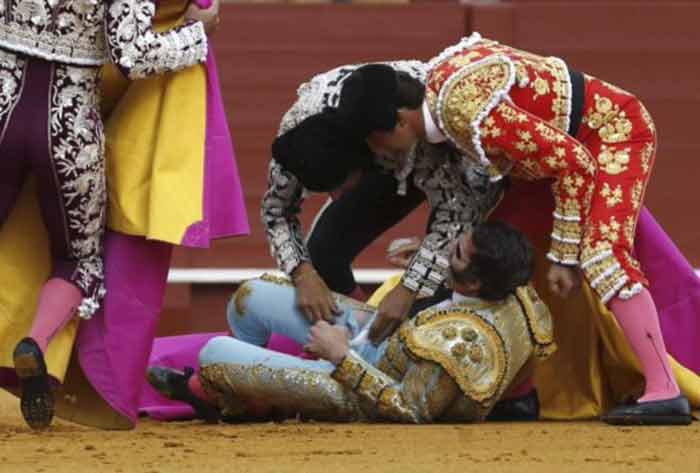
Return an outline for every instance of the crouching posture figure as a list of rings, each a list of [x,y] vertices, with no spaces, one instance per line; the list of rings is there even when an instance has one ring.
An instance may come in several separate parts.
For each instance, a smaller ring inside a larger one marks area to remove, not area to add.
[[[535,358],[548,356],[554,349],[550,313],[528,282],[532,272],[532,253],[528,242],[520,233],[502,223],[483,223],[454,241],[450,254],[451,283],[455,291],[451,299],[426,309],[404,323],[388,338],[376,346],[367,339],[367,332],[375,313],[373,308],[341,296],[335,296],[343,312],[330,324],[322,320],[312,326],[296,306],[294,287],[285,281],[266,276],[245,283],[234,295],[229,305],[228,320],[235,337],[218,337],[211,340],[200,353],[199,376],[155,367],[148,372],[151,383],[167,396],[189,402],[199,410],[217,411],[231,421],[260,415],[262,403],[267,414],[339,421],[374,420],[419,423],[446,421],[472,422],[482,420],[505,392],[527,378]],[[296,358],[262,348],[272,332],[285,334],[306,346],[307,351],[318,356],[316,360]]]

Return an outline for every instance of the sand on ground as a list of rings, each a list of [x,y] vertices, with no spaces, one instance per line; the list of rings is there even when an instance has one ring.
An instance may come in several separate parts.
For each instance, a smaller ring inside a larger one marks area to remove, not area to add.
[[[90,472],[141,473],[168,473],[253,472],[258,473],[411,472],[558,473],[565,472],[588,473],[628,472],[633,473],[700,472],[700,423],[694,422],[691,427],[625,428],[611,427],[595,421],[581,422],[494,423],[470,425],[424,425],[301,423],[297,422],[230,425],[206,425],[196,421],[160,423],[145,419],[134,431],[100,431],[57,420],[49,431],[37,433],[27,428],[19,415],[18,400],[0,391],[0,473],[67,473]]]

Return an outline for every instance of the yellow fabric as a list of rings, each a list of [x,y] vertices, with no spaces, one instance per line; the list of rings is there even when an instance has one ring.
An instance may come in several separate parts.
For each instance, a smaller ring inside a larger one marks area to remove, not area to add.
[[[20,199],[5,223],[0,229],[0,367],[13,367],[12,352],[17,343],[29,333],[36,309],[38,294],[50,271],[48,239],[39,214],[38,202],[34,197],[36,192],[33,180],[28,180],[23,189]],[[77,320],[74,320],[54,338],[45,355],[49,373],[57,379],[62,380],[69,362],[71,350],[77,329]]]
[[[550,358],[536,365],[535,380],[541,403],[543,419],[579,419],[597,417],[610,408],[629,398],[641,396],[645,384],[638,362],[612,313],[596,299],[588,286],[579,294],[565,301],[553,296],[547,289],[545,273],[549,265],[546,261],[542,249],[538,249],[535,284],[539,294],[548,305],[554,318],[555,341],[558,349]],[[674,374],[681,389],[694,408],[700,407],[700,377],[669,356]],[[375,291],[367,303],[377,306],[390,290],[401,282],[401,274],[389,279]]]
[[[206,113],[206,68],[198,66],[164,76],[131,82],[123,78],[116,68],[108,66],[103,71],[102,96],[105,121],[107,170],[109,193],[109,227],[118,231],[179,244],[189,225],[202,219],[202,207]],[[12,367],[12,351],[17,342],[28,334],[35,314],[38,293],[50,270],[48,239],[40,215],[34,183],[29,179],[8,220],[0,229],[0,367]],[[46,353],[47,369],[59,381],[63,382],[70,359],[78,324],[76,319],[52,340]],[[155,29],[167,29],[181,21],[188,2],[180,0],[159,2]]]
[[[112,229],[126,234],[143,236],[179,245],[189,225],[202,220],[202,203],[204,176],[204,158],[206,123],[206,98],[207,74],[205,66],[199,65],[178,72],[131,82],[126,89],[118,84],[124,80],[112,65],[104,69],[103,99],[110,114],[106,124],[106,151],[109,201],[108,226]],[[169,29],[180,22],[186,2],[160,2],[158,9],[157,30]],[[119,95],[118,101],[113,100],[115,95]]]

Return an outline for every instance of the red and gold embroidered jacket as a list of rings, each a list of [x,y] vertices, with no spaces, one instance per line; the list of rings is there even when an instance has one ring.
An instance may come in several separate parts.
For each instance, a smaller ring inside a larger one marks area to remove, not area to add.
[[[553,189],[555,200],[554,224],[549,259],[562,264],[575,265],[579,264],[579,248],[583,233],[582,222],[590,207],[597,167],[589,151],[569,133],[572,104],[572,88],[568,68],[562,60],[554,57],[542,57],[488,40],[476,33],[447,49],[432,61],[426,89],[426,101],[432,119],[446,137],[467,156],[490,166],[494,175],[504,171],[512,171],[516,176],[529,179],[554,178]]]

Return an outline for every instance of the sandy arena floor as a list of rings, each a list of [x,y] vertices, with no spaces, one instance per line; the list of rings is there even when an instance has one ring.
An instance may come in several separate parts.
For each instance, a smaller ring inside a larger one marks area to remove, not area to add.
[[[206,426],[196,422],[168,423],[142,422],[134,432],[108,432],[89,429],[59,421],[48,432],[35,433],[26,428],[18,414],[17,400],[0,392],[0,473],[32,473],[121,472],[125,473],[286,472],[312,473],[429,472],[442,473],[479,471],[488,473],[511,472],[643,473],[684,472],[700,472],[700,422],[685,428],[614,428],[597,422],[420,426],[382,425],[351,425],[308,423],[262,424]]]

